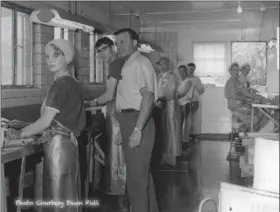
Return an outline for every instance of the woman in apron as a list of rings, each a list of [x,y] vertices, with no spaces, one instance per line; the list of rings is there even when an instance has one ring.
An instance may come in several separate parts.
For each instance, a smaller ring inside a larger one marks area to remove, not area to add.
[[[181,155],[182,151],[181,134],[181,117],[180,106],[178,101],[177,92],[179,82],[177,76],[172,70],[169,58],[162,58],[158,63],[161,72],[158,76],[158,82],[159,98],[161,105],[161,113],[162,117],[161,121],[162,131],[162,159],[161,163],[163,166],[163,168],[175,168],[176,164],[176,157]]]
[[[70,206],[71,202],[76,204],[79,200],[80,192],[79,165],[79,161],[78,146],[76,138],[85,126],[85,120],[84,103],[82,93],[82,89],[80,85],[70,74],[69,65],[72,61],[75,53],[73,45],[68,41],[61,39],[57,39],[49,42],[45,48],[46,62],[50,72],[54,74],[54,81],[51,86],[41,108],[41,117],[34,123],[22,129],[20,137],[28,137],[45,131],[43,134],[47,142],[44,148],[43,173],[43,202],[52,201],[46,206],[42,206],[43,212],[79,212],[81,206]],[[65,205],[54,205],[52,202],[61,202]]]

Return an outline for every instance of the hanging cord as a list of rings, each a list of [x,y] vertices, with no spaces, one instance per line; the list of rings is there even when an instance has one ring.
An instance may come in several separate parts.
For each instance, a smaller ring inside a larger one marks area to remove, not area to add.
[[[266,12],[262,12],[262,20],[260,32],[259,39],[260,42],[262,31],[264,20],[264,13]]]
[[[243,27],[242,36],[242,40],[245,40],[246,42],[246,30],[247,32],[246,25],[246,19],[244,17],[244,13],[243,11],[242,16]]]
[[[276,38],[275,31],[275,19],[273,22],[273,38]]]

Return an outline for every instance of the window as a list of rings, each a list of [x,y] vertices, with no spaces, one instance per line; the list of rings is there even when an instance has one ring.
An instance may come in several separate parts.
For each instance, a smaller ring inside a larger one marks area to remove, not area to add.
[[[215,42],[207,43],[209,42],[201,42],[197,43],[193,43],[193,60],[196,65],[196,70],[195,72],[197,76],[199,76],[204,84],[208,84],[224,85],[227,79],[226,56],[226,45],[225,43]]]
[[[96,42],[101,36],[97,34],[91,34],[90,37],[90,62],[90,83],[99,84],[103,84],[105,80],[106,74],[106,66],[104,62],[99,58],[97,56],[95,52],[95,48],[94,47]]]
[[[54,39],[58,39],[62,38],[66,40],[70,40],[74,41],[74,32],[65,28],[55,27],[54,30]]]
[[[96,55],[94,47],[96,41],[101,37],[94,33],[87,33],[82,31],[74,32],[70,30],[64,29],[55,26],[54,31],[54,39],[62,38],[68,40],[73,39],[73,44],[80,50],[79,61],[79,69],[77,74],[80,81],[84,84],[90,83],[95,84],[103,84],[105,79],[106,73],[106,67],[103,61],[99,59]]]
[[[58,39],[62,38],[66,40],[72,41],[73,45],[75,45],[75,38],[74,40],[75,35],[74,31],[66,29],[67,28],[54,27],[54,39]],[[75,77],[75,70],[73,66],[71,66],[71,70],[70,71],[73,77],[74,75]]]
[[[251,84],[251,85],[255,85],[266,86],[267,74],[266,68],[267,66],[267,48],[266,50],[267,43],[265,42],[232,42],[231,48],[232,62],[237,62],[240,66],[244,64],[245,63],[249,63],[251,67],[250,74],[249,72],[248,78]]]
[[[6,87],[23,86],[29,86],[29,87],[33,85],[33,80],[32,47],[32,40],[33,34],[32,30],[33,26],[29,21],[29,15],[25,13],[21,12],[16,9],[12,9],[5,7],[1,6],[1,24],[2,22],[1,31],[1,63],[2,68],[1,85]]]

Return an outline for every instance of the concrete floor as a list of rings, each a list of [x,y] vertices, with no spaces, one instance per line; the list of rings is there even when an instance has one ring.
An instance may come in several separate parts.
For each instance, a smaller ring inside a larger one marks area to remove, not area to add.
[[[196,212],[199,203],[202,197],[211,197],[218,205],[218,198],[220,187],[220,182],[231,182],[241,185],[244,183],[240,177],[240,171],[237,163],[230,164],[225,160],[231,144],[227,141],[202,141],[196,145],[193,152],[189,158],[189,167],[188,172],[170,172],[154,171],[154,178],[156,191],[160,209],[161,212]],[[97,211],[116,212],[116,197],[112,196],[102,196],[103,201],[100,210],[95,210]]]

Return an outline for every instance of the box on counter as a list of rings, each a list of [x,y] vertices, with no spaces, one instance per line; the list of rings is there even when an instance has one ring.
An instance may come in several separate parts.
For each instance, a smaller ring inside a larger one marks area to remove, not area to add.
[[[245,163],[248,164],[254,164],[254,153],[255,149],[254,145],[247,145],[246,148],[246,150],[244,155],[245,159]]]
[[[246,146],[250,145],[254,145],[255,141],[255,139],[253,138],[245,138],[243,139],[242,140],[242,145]]]
[[[244,164],[241,169],[241,177],[253,177],[254,175],[254,166],[251,164]]]

